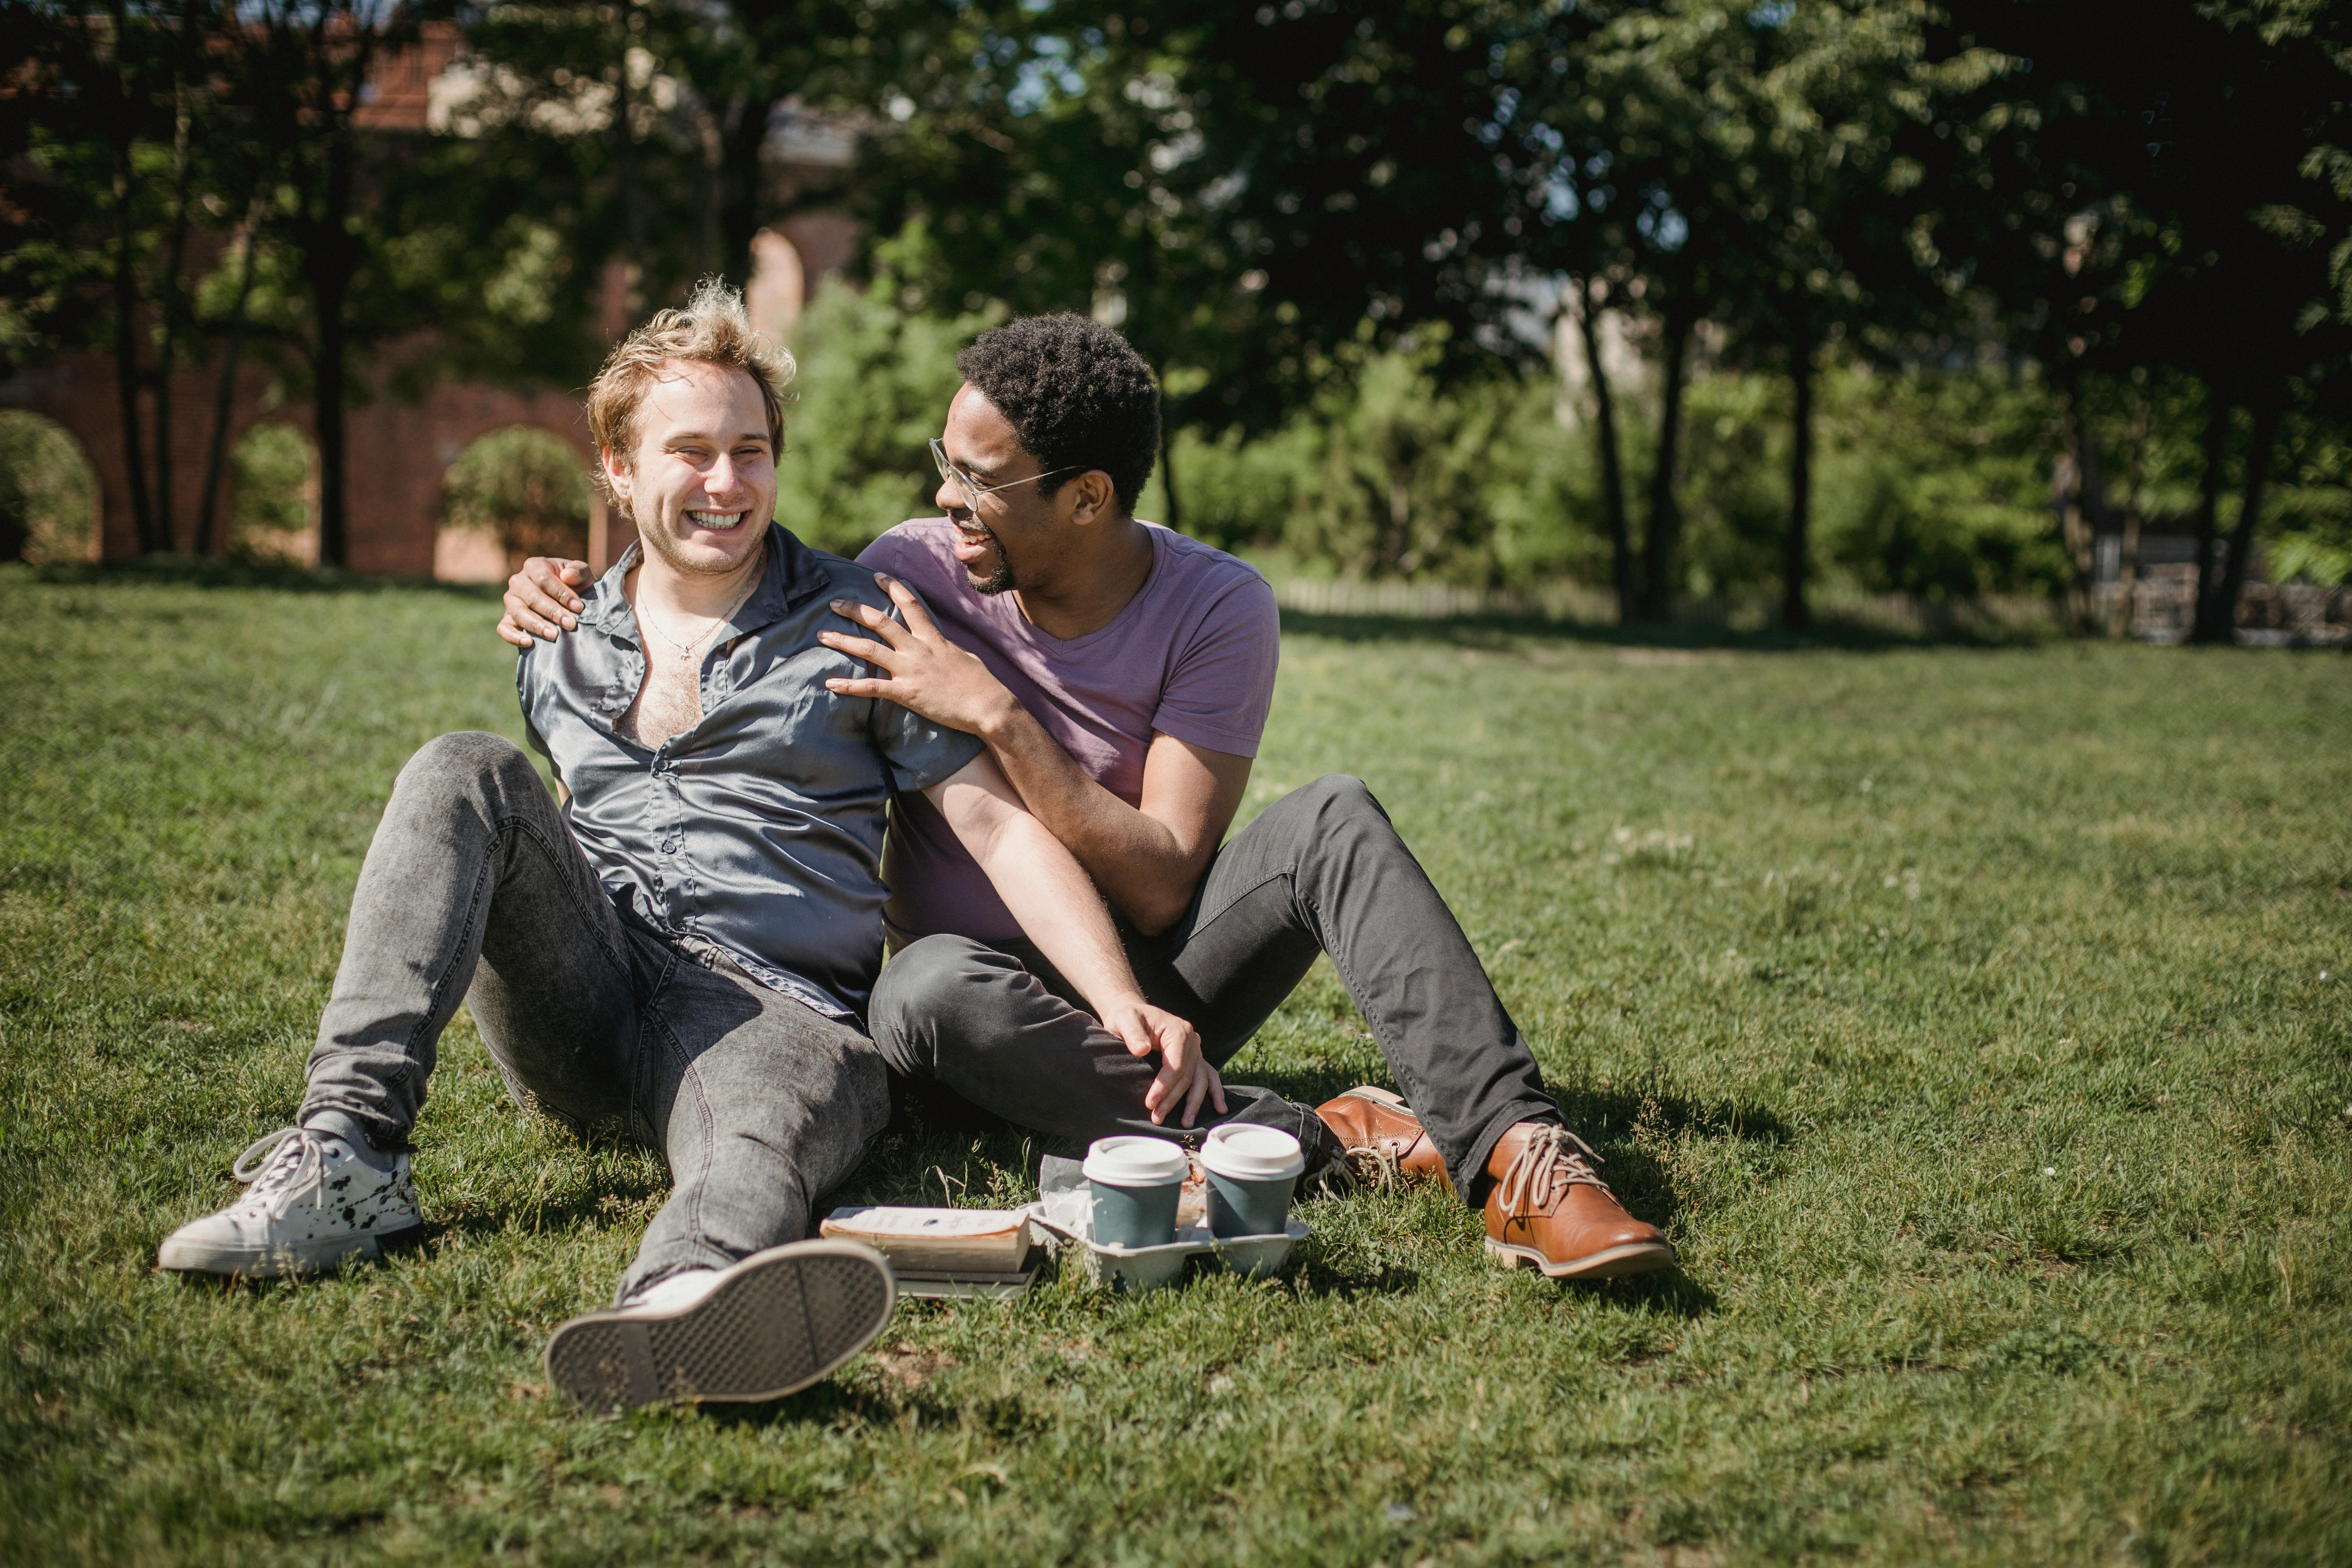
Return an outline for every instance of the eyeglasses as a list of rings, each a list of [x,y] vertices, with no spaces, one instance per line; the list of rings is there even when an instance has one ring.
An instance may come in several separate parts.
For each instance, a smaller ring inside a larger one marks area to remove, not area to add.
[[[942,480],[953,483],[964,492],[968,504],[975,504],[981,496],[1064,473],[1082,470],[1083,465],[1073,465],[988,487],[980,486],[947,458],[941,439],[934,437],[929,440],[929,447]]]

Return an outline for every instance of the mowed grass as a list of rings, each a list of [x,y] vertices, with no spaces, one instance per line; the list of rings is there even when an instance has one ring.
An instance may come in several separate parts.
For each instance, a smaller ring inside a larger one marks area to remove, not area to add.
[[[772,1406],[588,1419],[544,1393],[538,1353],[556,1321],[604,1301],[667,1183],[657,1158],[576,1143],[512,1110],[462,1016],[417,1137],[429,1245],[328,1281],[221,1289],[155,1273],[158,1238],[230,1195],[229,1160],[291,1113],[357,868],[395,769],[437,731],[520,729],[488,596],[444,591],[36,575],[10,567],[0,583],[0,1562],[719,1563],[2343,1563],[2352,1555],[2352,661],[2332,655],[2116,647],[1657,647],[1513,628],[1299,623],[1246,812],[1325,772],[1365,776],[1428,863],[1620,1193],[1683,1249],[1676,1275],[1578,1289],[1491,1267],[1475,1217],[1438,1194],[1360,1195],[1307,1205],[1317,1236],[1285,1278],[1121,1299],[1065,1278],[1017,1304],[906,1304],[874,1352],[815,1390]],[[974,1204],[1026,1195],[1038,1150],[1020,1138],[911,1122],[885,1141],[855,1190]],[[1325,965],[1230,1072],[1313,1097],[1385,1071]]]

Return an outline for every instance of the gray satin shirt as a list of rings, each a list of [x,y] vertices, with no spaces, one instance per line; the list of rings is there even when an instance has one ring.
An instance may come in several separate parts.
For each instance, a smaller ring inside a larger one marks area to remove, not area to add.
[[[702,720],[651,750],[616,731],[647,672],[636,618],[621,590],[637,545],[588,591],[577,630],[522,653],[516,680],[532,745],[546,755],[571,793],[567,819],[604,887],[625,912],[662,933],[711,942],[758,980],[833,1017],[860,1018],[880,966],[883,944],[881,851],[892,793],[922,791],[957,773],[982,751],[978,739],[932,723],[889,701],[834,696],[824,680],[874,675],[872,667],[818,644],[816,632],[845,626],[829,607],[836,597],[897,613],[866,568],[809,547],[772,523],[762,581],[706,649],[700,669]]]

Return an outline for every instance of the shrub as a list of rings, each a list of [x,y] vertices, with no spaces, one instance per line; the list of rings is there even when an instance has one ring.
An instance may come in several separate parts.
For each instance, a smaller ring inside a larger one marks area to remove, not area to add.
[[[254,563],[315,564],[317,558],[316,517],[317,489],[313,447],[308,436],[289,425],[269,423],[256,426],[238,440],[231,453],[226,540],[231,558]]]
[[[514,565],[529,555],[585,556],[592,502],[591,479],[580,453],[547,430],[518,426],[488,434],[470,444],[447,471],[445,485],[447,526],[491,536]]]
[[[37,563],[87,560],[95,553],[99,522],[97,481],[76,440],[61,426],[35,414],[0,409],[0,560],[19,558]]]

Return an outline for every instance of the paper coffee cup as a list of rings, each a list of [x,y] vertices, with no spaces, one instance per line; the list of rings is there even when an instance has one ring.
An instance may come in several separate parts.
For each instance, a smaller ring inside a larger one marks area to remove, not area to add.
[[[1189,1164],[1183,1150],[1173,1142],[1145,1136],[1122,1136],[1094,1141],[1081,1170],[1089,1183],[1092,1200],[1092,1240],[1097,1245],[1139,1247],[1170,1245],[1174,1239],[1176,1211]]]
[[[1200,1156],[1208,1179],[1208,1219],[1213,1233],[1221,1238],[1283,1233],[1297,1181],[1304,1170],[1303,1150],[1297,1139],[1279,1129],[1246,1123],[1230,1123],[1213,1129],[1208,1135]]]

